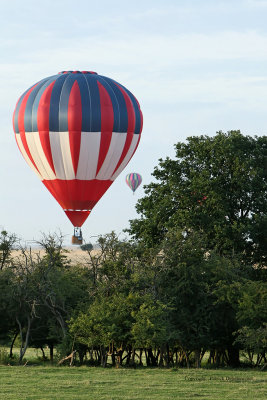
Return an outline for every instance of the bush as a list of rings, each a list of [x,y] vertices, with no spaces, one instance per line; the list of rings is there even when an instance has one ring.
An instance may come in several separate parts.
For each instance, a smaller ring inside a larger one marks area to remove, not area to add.
[[[8,353],[6,349],[5,348],[1,348],[3,349],[0,349],[0,364],[5,365],[9,363],[10,362],[10,358]]]

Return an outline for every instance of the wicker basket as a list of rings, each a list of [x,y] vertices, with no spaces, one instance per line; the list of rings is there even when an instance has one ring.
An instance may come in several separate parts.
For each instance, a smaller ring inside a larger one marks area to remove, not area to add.
[[[73,235],[72,238],[72,244],[77,245],[82,245],[83,241],[83,240]]]

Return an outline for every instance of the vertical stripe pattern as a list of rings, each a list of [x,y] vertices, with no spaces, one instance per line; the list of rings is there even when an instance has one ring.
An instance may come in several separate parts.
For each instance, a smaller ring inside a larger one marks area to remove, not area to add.
[[[140,174],[136,173],[131,173],[126,176],[126,182],[127,184],[134,193],[137,188],[138,188],[142,181],[142,178]]]
[[[139,144],[142,128],[142,113],[138,102],[131,92],[114,80],[97,74],[91,71],[64,71],[56,75],[43,79],[25,91],[16,104],[13,116],[13,125],[17,144],[26,161],[64,209],[71,220],[70,214],[75,211],[79,212],[91,210],[108,188],[129,162]]]

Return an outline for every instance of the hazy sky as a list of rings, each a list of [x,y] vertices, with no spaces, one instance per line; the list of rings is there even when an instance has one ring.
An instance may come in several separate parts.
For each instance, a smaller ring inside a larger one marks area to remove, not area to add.
[[[151,173],[161,157],[174,156],[173,145],[189,136],[202,134],[213,135],[219,130],[240,129],[244,135],[266,135],[267,128],[267,0],[137,0],[133,1],[49,0],[43,2],[27,0],[1,0],[0,27],[1,34],[0,69],[0,164],[1,192],[0,227],[17,234],[25,240],[39,239],[41,232],[54,232],[60,229],[66,237],[66,245],[70,242],[73,228],[61,208],[23,159],[16,145],[12,125],[12,115],[18,97],[30,86],[41,79],[63,70],[92,70],[116,80],[128,88],[139,100],[144,117],[144,125],[140,145],[132,160],[93,210],[83,227],[83,233],[86,240],[95,241],[91,237],[114,230],[119,233],[128,226],[128,220],[136,217],[135,202],[144,195],[142,186],[133,196],[125,181],[126,173],[137,172],[142,174],[144,184],[151,182]]]

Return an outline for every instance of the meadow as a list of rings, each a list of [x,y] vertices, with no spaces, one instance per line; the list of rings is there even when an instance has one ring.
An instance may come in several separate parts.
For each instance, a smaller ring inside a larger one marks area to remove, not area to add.
[[[84,400],[128,400],[132,399],[139,400],[151,399],[155,400],[188,399],[234,400],[267,399],[267,372],[254,370],[238,370],[220,369],[216,370],[200,369],[145,369],[109,368],[105,369],[98,367],[36,366],[27,365],[23,366],[0,366],[0,400],[67,400]]]

